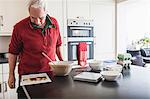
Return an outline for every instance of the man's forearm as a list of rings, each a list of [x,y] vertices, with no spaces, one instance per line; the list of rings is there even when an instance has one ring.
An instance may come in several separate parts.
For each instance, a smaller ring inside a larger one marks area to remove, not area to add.
[[[10,75],[14,75],[14,72],[16,64],[17,59],[17,55],[16,55],[9,53],[8,61],[9,63],[9,73]]]
[[[63,61],[61,50],[60,46],[56,48],[56,53],[60,61]]]

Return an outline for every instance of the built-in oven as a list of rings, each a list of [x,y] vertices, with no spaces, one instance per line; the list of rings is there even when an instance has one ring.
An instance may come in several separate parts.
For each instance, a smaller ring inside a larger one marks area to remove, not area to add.
[[[68,30],[67,34],[68,32],[68,37],[93,37],[93,21],[91,20],[79,20],[69,19],[68,22],[67,32]]]
[[[71,41],[73,42],[68,42],[68,60],[72,61],[76,61],[77,60],[77,56],[78,52],[77,52],[78,50],[78,46],[80,41]],[[83,41],[86,42],[87,46],[87,55],[86,53],[87,59],[93,59],[94,57],[94,51],[93,47],[94,49],[94,44],[93,43],[95,42],[91,41]]]
[[[68,60],[71,61],[77,61],[78,59],[78,46],[80,42],[86,42],[87,47],[86,56],[88,60],[90,59],[94,59],[94,35],[93,20],[89,20],[77,19],[68,19],[67,24],[68,24],[67,28],[67,32],[68,46]]]

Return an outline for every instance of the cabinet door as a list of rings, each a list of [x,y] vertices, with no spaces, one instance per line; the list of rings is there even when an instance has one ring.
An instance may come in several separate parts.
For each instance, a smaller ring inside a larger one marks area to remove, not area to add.
[[[9,64],[7,63],[5,64],[3,64],[2,68],[3,72],[3,76],[2,74],[3,80],[3,86],[4,92],[3,90],[4,94],[4,99],[17,99],[17,93],[16,93],[18,85],[18,79],[17,66],[15,70],[15,74],[16,80],[15,89],[10,89],[8,85],[9,69]]]
[[[0,0],[0,16],[3,16],[3,25],[2,29],[1,29],[3,33],[12,32],[13,25],[17,23],[15,22],[17,22],[23,18],[28,15],[28,10],[26,4],[26,0]]]
[[[7,82],[8,82],[8,80],[9,74],[3,74],[4,79],[3,83],[4,89],[4,99],[17,99],[17,90],[18,84],[17,86],[18,82],[17,84],[18,80],[18,76],[16,79],[16,87],[14,89],[10,89]]]
[[[106,0],[94,0],[92,3],[91,10],[92,16],[94,20],[94,34],[96,38],[95,40],[96,44],[95,51],[95,55],[94,55],[96,59],[103,59],[101,60],[110,59],[115,59],[115,30],[114,32],[115,26],[115,17],[114,19],[115,13],[115,9],[114,2]]]
[[[47,10],[49,15],[57,19],[58,22],[60,27],[60,32],[63,33],[63,0],[47,0]]]
[[[0,64],[0,74],[2,74],[2,64]]]
[[[7,63],[3,64],[1,65],[3,65],[2,69],[4,74],[8,74],[9,72],[9,64]],[[18,74],[18,65],[17,63],[15,70],[15,74]]]
[[[89,18],[90,16],[90,1],[88,0],[67,0],[67,14],[68,18],[74,18],[78,17]]]
[[[8,63],[4,63],[3,65],[2,63],[2,68],[3,74],[8,74],[9,72],[9,64]]]

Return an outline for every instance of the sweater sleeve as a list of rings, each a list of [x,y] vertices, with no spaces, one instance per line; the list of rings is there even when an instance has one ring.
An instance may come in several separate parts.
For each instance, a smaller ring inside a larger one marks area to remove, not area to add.
[[[9,50],[8,48],[9,52],[10,53],[17,55],[21,52],[23,45],[20,33],[19,32],[19,28],[16,26],[14,26],[14,27],[11,39],[9,46]]]

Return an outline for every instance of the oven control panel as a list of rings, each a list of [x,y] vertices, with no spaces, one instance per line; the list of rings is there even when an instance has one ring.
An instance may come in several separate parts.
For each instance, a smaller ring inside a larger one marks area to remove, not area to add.
[[[68,19],[67,21],[67,25],[70,26],[93,26],[93,20],[89,20],[81,19]]]

